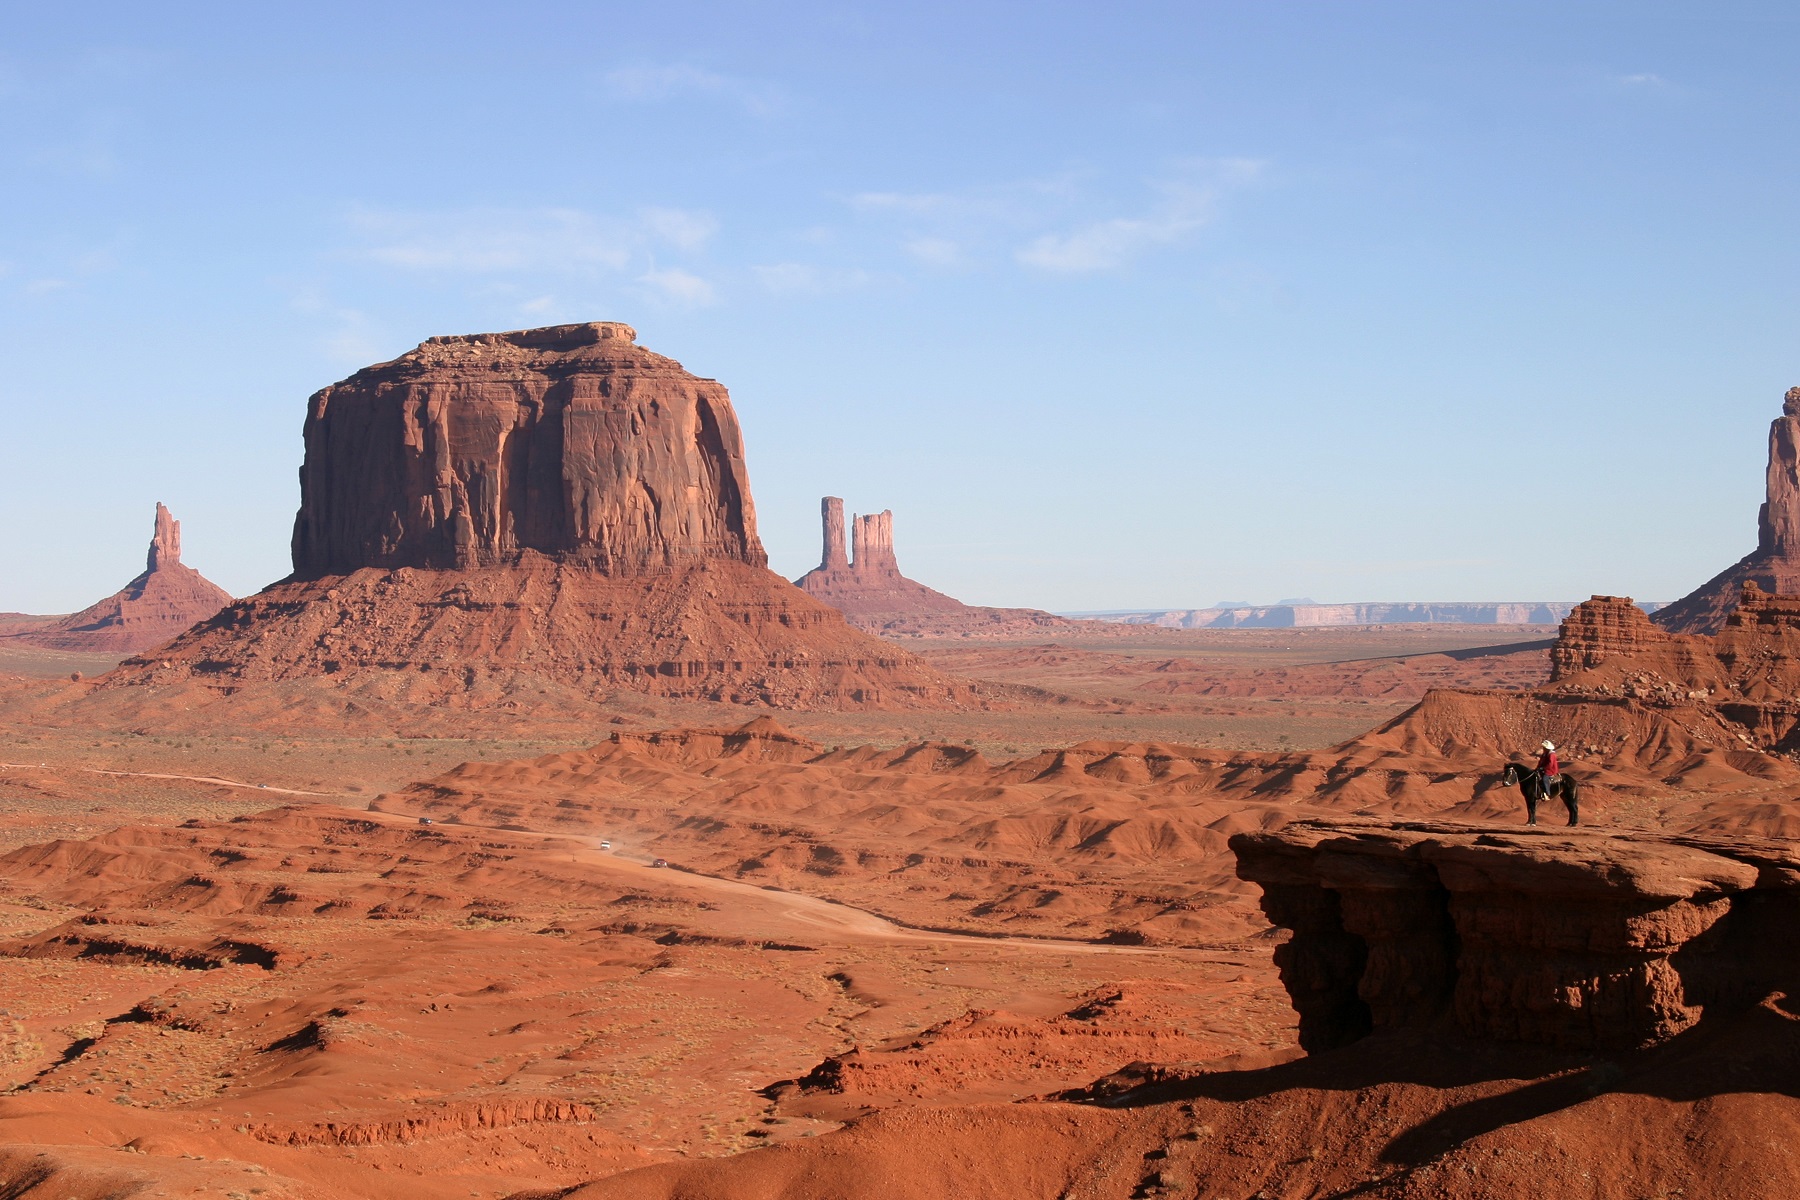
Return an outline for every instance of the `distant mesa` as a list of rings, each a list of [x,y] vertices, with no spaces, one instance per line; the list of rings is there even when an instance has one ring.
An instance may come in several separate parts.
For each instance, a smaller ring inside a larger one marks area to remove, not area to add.
[[[1175,609],[1107,612],[1079,614],[1090,619],[1114,623],[1184,629],[1211,628],[1285,628],[1344,627],[1401,624],[1550,625],[1561,622],[1575,607],[1571,602],[1490,602],[1404,603],[1398,602],[1319,604],[1308,601],[1284,601],[1278,604],[1259,606],[1236,602],[1222,603],[1207,609]],[[1653,611],[1655,604],[1643,605]]]
[[[148,552],[146,569],[116,593],[72,615],[53,617],[0,616],[0,640],[44,649],[101,653],[137,653],[166,643],[198,622],[207,620],[233,601],[231,595],[182,562],[180,524],[160,502],[156,505],[154,534]]]
[[[900,574],[894,549],[891,510],[855,517],[851,528],[852,556],[845,556],[844,500],[829,496],[822,499],[823,550],[820,565],[795,582],[804,592],[842,612],[851,624],[873,633],[921,636],[994,636],[1041,629],[1074,628],[1076,623],[1039,610],[971,606]]]
[[[1721,629],[1738,601],[1743,584],[1751,581],[1764,591],[1785,595],[1800,594],[1800,387],[1790,388],[1785,394],[1782,415],[1771,422],[1766,480],[1766,499],[1759,512],[1759,541],[1754,551],[1688,595],[1656,612],[1655,621],[1670,632],[1690,634],[1711,633]]]
[[[601,322],[432,339],[392,361],[366,368],[310,397],[290,577],[227,609],[166,650],[120,667],[114,686],[188,681],[227,692],[248,685],[328,678],[387,700],[519,708],[540,703],[549,684],[591,700],[621,690],[683,698],[807,707],[943,707],[970,701],[972,690],[907,653],[850,628],[839,614],[770,573],[757,531],[739,424],[725,388],[637,345],[629,325]]]

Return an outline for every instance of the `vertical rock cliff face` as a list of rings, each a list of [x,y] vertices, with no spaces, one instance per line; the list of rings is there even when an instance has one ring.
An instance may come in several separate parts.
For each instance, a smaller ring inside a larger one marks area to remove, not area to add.
[[[383,699],[467,707],[511,706],[558,688],[586,703],[621,692],[795,707],[950,707],[975,702],[972,687],[947,678],[907,653],[849,627],[841,615],[768,571],[757,532],[739,425],[724,387],[638,346],[627,324],[596,323],[437,339],[316,393],[308,404],[292,577],[226,610],[154,657],[122,664],[106,687],[190,684],[217,691],[309,680]]]
[[[843,499],[837,497],[824,497],[821,502],[823,530],[823,546],[820,570],[825,572],[846,571],[850,564],[845,553],[845,529]]]
[[[767,565],[756,531],[739,426],[724,388],[634,344],[632,327],[617,323],[594,323],[508,333],[432,338],[401,358],[365,370],[312,396],[305,425],[300,508],[292,537],[295,578],[314,578],[369,567],[463,568],[512,564],[533,551],[610,574],[627,574],[704,558]]]
[[[1653,620],[1662,627],[1676,633],[1712,633],[1721,628],[1738,599],[1741,586],[1750,581],[1768,592],[1800,595],[1800,387],[1790,388],[1784,397],[1783,414],[1771,423],[1766,479],[1766,499],[1759,512],[1758,549],[1682,599],[1658,611]]]
[[[858,574],[867,581],[901,579],[893,544],[891,509],[877,514],[857,516],[853,533],[853,560]]]
[[[147,571],[154,573],[166,567],[172,567],[180,563],[181,541],[180,524],[163,504],[159,502],[156,506],[154,531],[147,558]]]
[[[146,569],[118,592],[77,613],[58,618],[37,618],[34,626],[7,635],[13,642],[60,650],[105,653],[135,653],[166,643],[192,626],[213,616],[232,601],[232,596],[181,562],[180,523],[158,502]]]
[[[1593,833],[1541,836],[1435,823],[1356,824],[1304,821],[1274,833],[1241,833],[1230,838],[1240,877],[1260,884],[1267,916],[1294,933],[1275,958],[1300,1020],[1301,1045],[1312,1052],[1341,1046],[1377,1029],[1433,1029],[1452,1022],[1469,1036],[1591,1050],[1619,1050],[1665,1042],[1716,1010],[1729,1011],[1800,984],[1792,949],[1800,937],[1800,859],[1787,843]]]

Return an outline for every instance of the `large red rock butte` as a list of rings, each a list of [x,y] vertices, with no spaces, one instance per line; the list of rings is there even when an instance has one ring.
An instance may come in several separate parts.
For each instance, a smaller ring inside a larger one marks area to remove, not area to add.
[[[60,617],[13,618],[0,627],[0,639],[47,649],[82,652],[117,653],[139,652],[161,645],[233,602],[231,595],[182,562],[180,524],[160,501],[156,506],[154,535],[149,548],[146,569],[119,591],[74,614]]]
[[[966,636],[1068,627],[1074,623],[1039,610],[971,606],[900,574],[893,543],[892,511],[856,516],[851,526],[852,556],[845,557],[843,499],[829,496],[821,501],[824,542],[820,565],[795,582],[802,590],[844,613],[851,623],[870,632],[927,636]]]
[[[1655,623],[1675,633],[1713,633],[1723,626],[1737,601],[1741,587],[1749,581],[1764,590],[1782,594],[1800,594],[1800,386],[1785,393],[1782,415],[1771,422],[1765,500],[1759,512],[1759,537],[1757,549],[1677,602],[1663,607],[1654,616]]]
[[[482,696],[517,707],[520,678],[550,681],[593,698],[622,689],[686,698],[801,706],[935,707],[966,702],[972,693],[911,656],[847,626],[840,615],[769,572],[757,531],[739,426],[725,388],[637,345],[631,326],[604,322],[436,339],[314,394],[308,407],[292,576],[224,612],[152,659],[124,664],[113,686],[190,681],[216,688],[337,676],[339,684],[383,679],[383,694],[432,703]]]
[[[307,579],[370,567],[466,568],[517,564],[535,552],[611,574],[635,573],[701,559],[767,565],[756,530],[739,426],[725,388],[635,344],[635,331],[624,323],[602,322],[496,334],[431,338],[400,358],[364,370],[313,395],[308,406],[300,508],[293,535],[294,578]]]

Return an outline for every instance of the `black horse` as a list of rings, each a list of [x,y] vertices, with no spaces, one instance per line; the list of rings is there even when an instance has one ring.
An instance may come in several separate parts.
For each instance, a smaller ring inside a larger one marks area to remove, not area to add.
[[[1579,824],[1578,787],[1574,778],[1565,773],[1557,777],[1553,783],[1547,783],[1541,771],[1515,763],[1508,763],[1500,777],[1504,786],[1518,786],[1525,797],[1529,825],[1537,825],[1537,804],[1553,795],[1560,796],[1568,813],[1568,825],[1573,826]]]

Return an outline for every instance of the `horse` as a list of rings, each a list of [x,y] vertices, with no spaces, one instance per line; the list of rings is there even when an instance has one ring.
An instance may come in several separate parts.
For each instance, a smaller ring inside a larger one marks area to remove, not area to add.
[[[1528,825],[1537,825],[1537,808],[1540,800],[1548,799],[1550,795],[1560,795],[1568,815],[1568,825],[1573,826],[1579,824],[1578,787],[1573,777],[1565,773],[1559,776],[1555,784],[1548,786],[1540,770],[1515,763],[1508,763],[1501,775],[1502,786],[1518,786],[1526,799]]]

